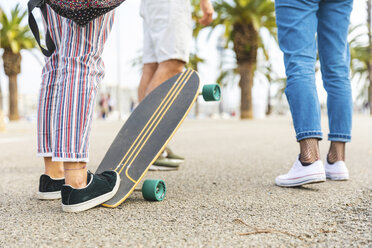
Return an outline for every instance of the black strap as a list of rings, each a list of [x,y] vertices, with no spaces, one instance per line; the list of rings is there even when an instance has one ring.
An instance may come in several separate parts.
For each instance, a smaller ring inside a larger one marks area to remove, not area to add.
[[[54,43],[50,35],[49,28],[47,13],[47,10],[45,0],[30,0],[28,3],[28,20],[30,28],[42,52],[45,56],[49,57],[52,55],[56,48]],[[40,43],[40,35],[38,27],[35,19],[32,13],[33,9],[37,7],[40,8],[44,19],[45,20],[47,29],[45,41],[46,41],[46,45],[47,49],[43,48]]]

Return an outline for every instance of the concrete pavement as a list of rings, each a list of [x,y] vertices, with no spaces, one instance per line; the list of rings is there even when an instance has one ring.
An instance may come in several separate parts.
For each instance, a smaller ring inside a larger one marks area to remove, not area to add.
[[[232,120],[186,120],[171,142],[173,150],[185,156],[187,160],[178,171],[162,172],[149,172],[145,177],[165,179],[167,186],[167,196],[163,202],[146,202],[139,191],[133,193],[128,200],[115,210],[99,207],[80,213],[69,214],[61,211],[60,201],[40,201],[35,199],[39,175],[43,172],[42,159],[35,156],[36,144],[36,127],[34,123],[13,123],[8,125],[7,132],[0,135],[0,247],[200,247],[372,247],[372,117],[358,116],[354,117],[353,141],[347,148],[346,157],[352,180],[345,182],[328,181],[324,183],[289,189],[274,186],[274,178],[290,168],[298,152],[290,117],[274,117],[263,120],[244,121]],[[95,170],[122,123],[95,121],[92,132],[89,169]],[[324,159],[329,144],[325,139],[321,144],[321,151]],[[325,117],[322,130],[328,130]]]

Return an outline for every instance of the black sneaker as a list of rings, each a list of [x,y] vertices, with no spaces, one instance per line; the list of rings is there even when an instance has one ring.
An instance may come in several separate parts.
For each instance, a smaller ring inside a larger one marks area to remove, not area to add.
[[[120,178],[119,174],[115,171],[106,171],[100,174],[95,175],[88,171],[87,186],[83,188],[78,189],[74,188],[69,185],[63,185],[61,193],[62,197],[62,210],[66,212],[77,212],[86,210],[94,207],[101,204],[110,199],[115,195],[119,187],[120,183]]]
[[[63,178],[58,179],[54,179],[49,176],[45,174],[44,174],[40,176],[39,185],[39,190],[37,193],[37,198],[40,199],[45,200],[49,200],[60,199],[61,197],[61,190],[62,186],[65,182],[65,179]]]

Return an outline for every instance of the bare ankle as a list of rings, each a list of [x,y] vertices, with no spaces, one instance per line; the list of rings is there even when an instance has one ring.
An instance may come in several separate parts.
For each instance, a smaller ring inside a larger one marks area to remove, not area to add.
[[[65,182],[66,184],[71,186],[74,188],[82,188],[86,186],[87,184],[87,174],[86,163],[74,162],[65,162],[64,165],[65,178]]]
[[[50,157],[46,157],[44,158],[45,170],[45,174],[51,177],[52,178],[63,178],[64,176],[63,162],[58,162],[52,161],[52,158]]]
[[[82,177],[77,177],[69,178],[71,177],[66,177],[65,182],[65,184],[72,186],[74,188],[82,188],[86,186],[87,184],[87,177],[81,176]]]

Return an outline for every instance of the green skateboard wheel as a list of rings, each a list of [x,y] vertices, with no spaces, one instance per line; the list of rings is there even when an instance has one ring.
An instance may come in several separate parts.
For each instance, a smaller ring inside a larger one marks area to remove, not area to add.
[[[202,90],[202,94],[205,101],[219,101],[220,99],[221,93],[220,86],[217,84],[207,84],[209,85],[204,85]]]
[[[166,192],[166,188],[165,183],[163,180],[151,179],[147,179],[149,180],[145,180],[142,187],[142,194],[145,200],[152,201],[161,201],[164,199]]]

